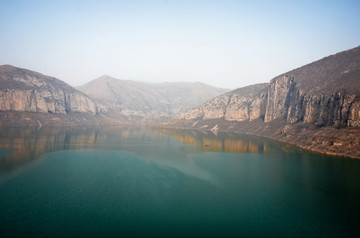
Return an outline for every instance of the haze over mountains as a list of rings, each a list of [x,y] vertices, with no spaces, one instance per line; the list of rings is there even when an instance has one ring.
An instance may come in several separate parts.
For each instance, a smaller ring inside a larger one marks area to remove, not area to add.
[[[120,80],[105,76],[79,87],[80,91],[58,79],[32,71],[8,65],[0,66],[0,121],[0,125],[63,125],[122,124],[146,122],[151,123],[169,118],[192,107],[197,106],[209,99],[230,90],[216,88],[202,83],[170,83],[148,84],[140,82]]]
[[[107,107],[106,114],[112,117],[121,118],[125,120],[131,120],[150,122],[169,119],[193,107],[201,105],[204,102],[214,97],[222,94],[231,90],[216,88],[199,82],[193,83],[186,82],[168,83],[148,83],[133,81],[116,79],[109,76],[103,76],[84,85],[77,87],[77,89],[91,97]]]
[[[360,158],[360,65],[360,46],[353,49],[335,54],[275,77],[268,83],[253,85],[230,91],[213,87],[200,83],[162,83],[152,84],[116,79],[109,76],[103,76],[75,89],[60,80],[36,72],[7,65],[0,66],[0,125],[89,125],[132,124],[136,123],[151,124],[173,118],[158,125],[162,127],[174,128],[178,127],[217,131],[220,130],[260,135],[296,144],[310,150],[351,157]]]

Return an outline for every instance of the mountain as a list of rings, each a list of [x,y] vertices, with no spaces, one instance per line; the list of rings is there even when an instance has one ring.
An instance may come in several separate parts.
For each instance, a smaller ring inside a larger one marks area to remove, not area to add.
[[[124,120],[149,122],[162,120],[171,118],[188,109],[197,106],[214,97],[222,94],[230,90],[217,88],[201,83],[189,83],[185,82],[167,83],[148,83],[116,79],[109,76],[103,76],[84,85],[77,87],[77,89],[95,99],[99,102],[107,106],[107,115],[124,119]]]
[[[106,76],[100,78],[82,86],[78,90],[58,79],[32,71],[4,64],[0,69],[0,125],[61,125],[124,124],[140,122],[150,122],[163,119],[167,119],[184,111],[189,108],[199,105],[207,100],[223,93],[229,90],[212,87],[201,83],[168,83],[150,84],[139,82],[119,80]]]
[[[172,120],[162,123],[161,127],[177,127],[233,131],[270,137],[295,144],[309,150],[323,152],[329,154],[360,158],[360,139],[359,135],[360,129],[360,46],[350,50],[326,57],[320,60],[283,74],[271,80],[269,84],[260,84],[238,89],[217,97],[196,108],[191,109]]]
[[[57,125],[62,124],[66,125],[94,123],[100,122],[105,119],[97,119],[97,115],[106,108],[86,95],[60,80],[53,77],[48,76],[32,71],[8,65],[2,65],[0,69],[0,125]]]

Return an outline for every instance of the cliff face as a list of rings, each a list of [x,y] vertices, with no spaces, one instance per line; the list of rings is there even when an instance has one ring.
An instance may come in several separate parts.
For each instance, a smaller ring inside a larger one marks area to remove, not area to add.
[[[360,97],[360,47],[341,53],[326,58],[272,79],[269,84],[260,84],[238,89],[215,98],[209,101],[197,108],[194,108],[180,115],[176,120],[198,120],[223,119],[226,121],[251,121],[257,119],[261,119],[266,123],[280,119],[290,124],[299,123],[310,123],[320,127],[330,125],[338,128],[343,127],[355,127],[360,125],[359,117]]]
[[[209,128],[236,131],[267,136],[285,140],[291,142],[297,135],[289,132],[296,130],[305,131],[309,128],[314,131],[308,131],[305,137],[311,139],[314,133],[328,127],[337,128],[351,128],[360,129],[360,46],[351,50],[339,53],[291,71],[272,79],[269,84],[254,85],[236,90],[215,98],[198,107],[185,112],[175,119],[162,124],[162,126],[173,127]],[[356,150],[360,151],[360,142],[356,140],[357,146]],[[256,119],[258,123],[250,123]],[[304,141],[297,144],[303,146]],[[332,135],[336,134],[336,129]]]
[[[118,117],[131,121],[138,121],[149,122],[167,119],[187,110],[188,109],[200,105],[206,101],[230,90],[216,88],[200,83],[162,83],[152,84],[133,81],[116,79],[109,76],[103,76],[77,88],[81,91],[107,106],[109,109],[107,113],[109,116]]]
[[[315,124],[317,126],[334,126],[338,128],[351,127],[360,125],[359,116],[360,94],[360,46],[351,50],[339,53],[281,75],[271,80],[268,90],[268,99],[266,103],[265,123],[279,118],[284,119],[289,123],[295,123],[299,122]]]
[[[223,118],[228,121],[244,121],[248,120],[250,121],[264,116],[265,111],[266,89],[269,84],[265,83],[246,87],[239,89],[233,91],[217,97],[208,101],[199,107],[191,109],[186,112],[181,114],[177,119],[182,120],[191,120],[198,119],[204,120],[219,119]]]
[[[295,123],[299,122],[315,124],[317,126],[323,126],[332,125],[336,127],[358,126],[360,125],[359,116],[359,106],[360,104],[359,95],[346,89],[335,90],[331,93],[319,93],[315,94],[303,92],[294,79],[294,77],[282,76],[271,81],[268,91],[264,121],[267,122],[280,118],[285,120],[289,123]]]
[[[96,114],[105,109],[104,107],[97,103],[87,96],[61,81],[55,78],[47,76],[31,71],[6,65],[4,66],[0,66],[0,111],[38,112],[47,113],[54,113],[67,114],[71,112],[80,112]]]

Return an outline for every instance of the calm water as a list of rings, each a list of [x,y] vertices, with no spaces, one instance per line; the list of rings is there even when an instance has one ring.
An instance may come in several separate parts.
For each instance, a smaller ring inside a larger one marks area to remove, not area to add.
[[[328,157],[304,152],[288,145],[261,138],[234,134],[203,132],[184,130],[162,130],[127,128],[78,129],[72,128],[45,128],[37,129],[11,128],[0,130],[0,237],[208,237],[356,237],[360,231],[360,161]]]

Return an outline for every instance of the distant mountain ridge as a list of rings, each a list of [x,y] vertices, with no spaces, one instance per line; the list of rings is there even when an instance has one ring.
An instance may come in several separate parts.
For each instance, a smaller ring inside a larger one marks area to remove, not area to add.
[[[294,143],[305,148],[318,151],[360,158],[360,139],[357,133],[360,133],[360,46],[353,49],[335,54],[283,74],[271,80],[269,84],[254,85],[235,90],[215,98],[198,107],[191,109],[172,120],[161,124],[164,127],[176,127],[234,131],[265,136]]]
[[[107,115],[115,117],[120,117],[125,120],[133,120],[150,122],[168,119],[190,108],[197,106],[214,97],[229,91],[228,89],[222,89],[214,87],[201,83],[176,82],[172,83],[148,83],[126,80],[115,79],[109,76],[103,76],[84,85],[77,87],[77,89],[93,98],[107,107]]]

